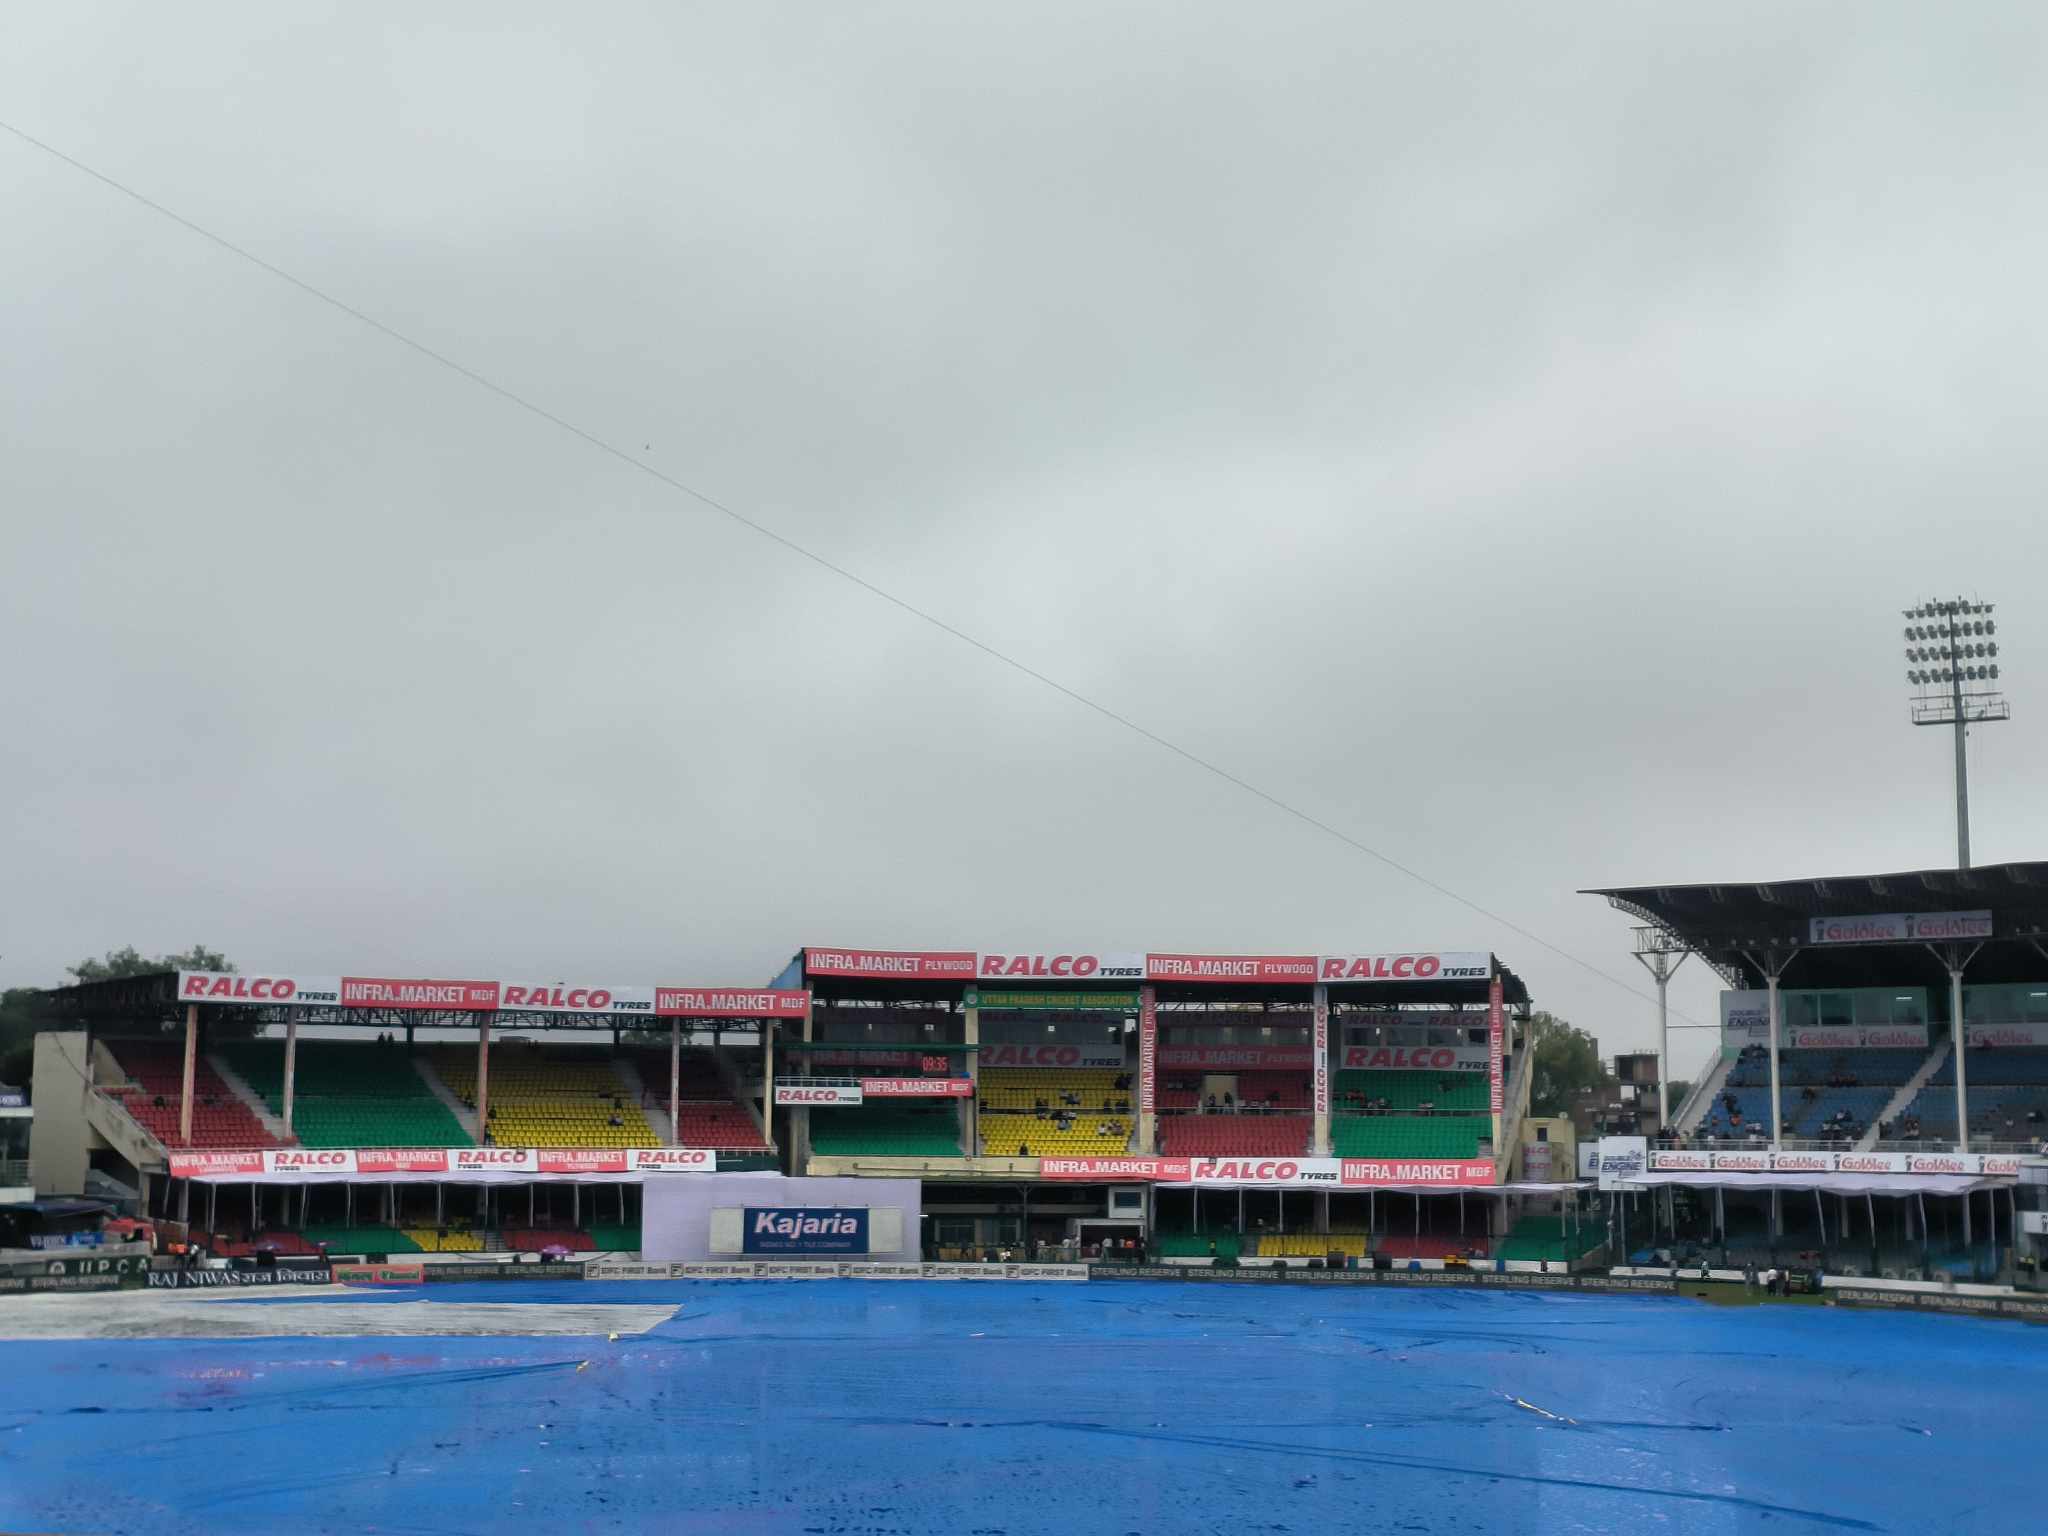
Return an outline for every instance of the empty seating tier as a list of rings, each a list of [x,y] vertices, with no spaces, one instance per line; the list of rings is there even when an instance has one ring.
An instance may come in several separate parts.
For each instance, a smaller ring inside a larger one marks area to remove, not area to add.
[[[419,1244],[403,1230],[383,1226],[309,1225],[302,1228],[302,1236],[310,1243],[324,1246],[329,1253],[416,1253],[422,1251]]]
[[[1290,1257],[1307,1258],[1321,1258],[1333,1252],[1339,1252],[1355,1257],[1363,1257],[1368,1250],[1368,1240],[1361,1234],[1267,1233],[1256,1237],[1256,1256],[1260,1258]]]
[[[730,1151],[762,1152],[768,1145],[750,1110],[731,1098],[711,1051],[697,1046],[682,1050],[677,1061],[678,1145]],[[666,1049],[640,1049],[629,1053],[644,1088],[643,1112],[650,1124],[665,1124],[669,1113],[670,1055]]]
[[[130,1115],[164,1145],[230,1149],[257,1149],[291,1144],[272,1135],[253,1111],[203,1058],[196,1062],[190,1142],[180,1139],[183,1045],[168,1041],[109,1041],[108,1046],[122,1070],[136,1086],[120,1098]]]
[[[1577,1231],[1561,1230],[1564,1224],[1557,1215],[1523,1215],[1506,1236],[1495,1243],[1494,1256],[1504,1260],[1572,1262],[1601,1245],[1607,1239],[1604,1230],[1591,1224]]]
[[[492,1142],[502,1146],[591,1147],[637,1147],[661,1145],[661,1138],[648,1123],[608,1056],[586,1049],[542,1047],[508,1041],[491,1051],[487,1127]],[[463,1047],[445,1047],[434,1050],[433,1065],[449,1088],[472,1109],[476,1106],[476,1051]]]
[[[811,1144],[814,1154],[826,1156],[893,1156],[960,1157],[959,1112],[954,1100],[949,1100],[880,1102],[860,1106],[816,1107],[810,1112]]]
[[[1411,1111],[1431,1107],[1438,1111],[1486,1112],[1490,1110],[1490,1086],[1487,1074],[1480,1072],[1442,1072],[1421,1070],[1346,1069],[1336,1072],[1333,1084],[1333,1108],[1341,1109],[1363,1108],[1375,1101],[1395,1111]]]
[[[408,1051],[396,1044],[301,1039],[296,1049],[293,1130],[300,1144],[311,1147],[448,1147],[469,1145],[473,1139],[421,1077]],[[284,1051],[282,1041],[239,1041],[222,1046],[220,1054],[277,1116],[283,1112]]]
[[[1048,1069],[984,1068],[979,1083],[981,1142],[989,1156],[1113,1156],[1127,1151],[1135,1115],[1131,1107],[1126,1075],[1113,1068]]]
[[[1388,1159],[1472,1160],[1481,1156],[1480,1143],[1492,1133],[1489,1117],[1468,1115],[1382,1115],[1338,1116],[1332,1120],[1333,1150],[1337,1156]]]
[[[1306,1155],[1312,1132],[1312,1120],[1304,1115],[1166,1115],[1159,1120],[1162,1155],[1213,1157],[1231,1156],[1286,1157]]]

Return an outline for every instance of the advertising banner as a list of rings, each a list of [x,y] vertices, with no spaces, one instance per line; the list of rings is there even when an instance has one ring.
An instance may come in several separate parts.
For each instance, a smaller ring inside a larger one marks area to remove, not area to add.
[[[1343,1164],[1339,1159],[1302,1157],[1285,1159],[1228,1158],[1197,1158],[1191,1160],[1188,1182],[1199,1186],[1222,1187],[1305,1188],[1332,1188],[1342,1185]]]
[[[868,1250],[868,1209],[864,1207],[824,1208],[748,1207],[743,1208],[741,1252],[748,1255],[780,1255],[865,1254]]]
[[[801,989],[763,990],[715,989],[660,986],[655,989],[653,1011],[657,1017],[786,1019],[800,1019],[805,1016],[810,994]]]
[[[530,1148],[496,1147],[454,1148],[449,1171],[455,1174],[482,1174],[503,1175],[539,1172],[538,1150]]]
[[[716,1153],[710,1149],[677,1147],[631,1149],[630,1171],[635,1174],[672,1173],[702,1173],[716,1171]]]
[[[1346,1048],[1343,1066],[1354,1069],[1478,1072],[1488,1070],[1491,1062],[1491,1045],[1441,1045],[1437,1046],[1383,1046]]]
[[[537,1171],[546,1174],[570,1174],[625,1173],[628,1168],[628,1150],[619,1148],[570,1148],[566,1149],[536,1149]]]
[[[1150,985],[1140,991],[1141,1005],[1139,1020],[1139,1107],[1141,1115],[1155,1115],[1157,1106],[1158,1040],[1156,993]]]
[[[1312,1045],[1165,1045],[1157,1049],[1158,1066],[1168,1070],[1200,1070],[1219,1072],[1238,1070],[1299,1070],[1305,1072],[1313,1070],[1315,1055]],[[1327,1040],[1327,1008],[1322,1013],[1324,1036]]]
[[[357,1173],[364,1175],[403,1173],[444,1173],[448,1170],[450,1154],[447,1149],[430,1148],[426,1149],[359,1149],[355,1155]]]
[[[939,980],[974,980],[978,959],[974,952],[915,952],[809,948],[805,949],[805,974],[814,977],[926,981]]]
[[[1216,956],[1177,954],[1148,954],[1146,958],[1146,979],[1157,982],[1257,985],[1288,984],[1310,985],[1317,979],[1317,961],[1315,956]]]
[[[1724,1042],[1735,1047],[1751,1044],[1769,1044],[1769,993],[1765,990],[1724,990],[1719,994],[1721,1027]]]
[[[1040,1177],[1051,1180],[1101,1182],[1187,1182],[1190,1171],[1190,1159],[1183,1157],[1087,1157],[1065,1158],[1041,1158]]]
[[[1312,1065],[1311,1111],[1319,1119],[1326,1119],[1331,1109],[1329,1010],[1326,989],[1320,986],[1316,990],[1312,1011],[1311,1045]]]
[[[288,1003],[298,1005],[336,1005],[340,1002],[341,977],[270,973],[226,973],[182,970],[178,972],[178,994],[181,1001],[258,1006],[272,1006]]]
[[[2010,1154],[1802,1151],[1759,1148],[1746,1150],[1655,1150],[1648,1154],[1648,1170],[1655,1172],[1687,1172],[1891,1174],[1955,1175],[1969,1177],[2017,1177],[2024,1159]]]
[[[1445,980],[1486,980],[1491,972],[1491,956],[1485,952],[1409,952],[1392,954],[1320,956],[1317,962],[1317,978],[1326,982],[1384,981],[1421,982]]]
[[[424,1266],[417,1262],[401,1263],[342,1263],[332,1266],[335,1282],[347,1285],[416,1285],[424,1282]]]
[[[274,1267],[234,1268],[153,1269],[146,1275],[146,1286],[151,1289],[248,1288],[293,1285],[325,1285],[334,1282],[335,1272],[326,1261],[279,1260]]]
[[[648,1015],[654,1012],[655,990],[651,987],[596,987],[504,982],[500,984],[499,1009],[582,1016]]]
[[[1781,1022],[1780,1048],[1840,1050],[1867,1048],[1926,1048],[1930,1039],[1925,1024],[1815,1025],[1792,1027]],[[1737,1049],[1750,1045],[1769,1045],[1769,994],[1767,990],[1725,990],[1720,993],[1720,1019],[1724,1046]]]
[[[1450,1187],[1491,1185],[1494,1181],[1494,1164],[1488,1159],[1443,1160],[1354,1159],[1342,1159],[1342,1183],[1348,1187],[1397,1186],[1437,1186]]]
[[[907,1097],[973,1097],[975,1084],[969,1079],[958,1077],[892,1077],[862,1079],[859,1086],[865,1096],[871,1098]]]
[[[168,1171],[172,1178],[223,1178],[233,1176],[263,1175],[265,1168],[263,1152],[254,1150],[227,1152],[171,1152],[167,1154]]]
[[[1993,936],[1993,918],[1989,909],[1934,913],[1894,913],[1839,917],[1817,917],[1809,920],[1809,943],[1816,945],[1855,943],[1916,943],[1987,939]]]
[[[1057,953],[1005,951],[980,953],[976,973],[983,979],[1020,979],[1078,981],[1139,981],[1145,977],[1145,956],[1129,952]]]
[[[774,1089],[774,1103],[779,1106],[840,1105],[855,1105],[864,1102],[864,1084],[821,1084],[778,1082]]]
[[[978,989],[969,991],[966,997],[967,1005],[994,1012],[1023,1011],[1077,1011],[1133,1013],[1139,1008],[1139,998],[1137,992],[1127,991],[1097,992],[1093,991],[999,990]]]
[[[1119,1042],[1093,1042],[1084,1044],[1055,1044],[1033,1045],[1000,1044],[982,1046],[978,1054],[981,1067],[1019,1067],[1120,1069],[1124,1062],[1123,1047]]]
[[[381,978],[344,976],[341,980],[341,1002],[343,1007],[419,1011],[494,1011],[499,1007],[500,984],[495,981]]]
[[[1490,1109],[1495,1121],[1496,1137],[1504,1107],[1504,1064],[1505,1034],[1503,981],[1496,975],[1490,982],[1488,1013],[1488,1064],[1490,1095]]]
[[[2030,1047],[2048,1044],[2048,1023],[2034,1022],[1994,1023],[1970,1023],[1965,1021],[1964,1036],[1967,1047]],[[1965,1071],[1970,1066],[1966,1060]]]
[[[1604,1192],[1623,1188],[1623,1181],[1641,1174],[1649,1169],[1647,1139],[1640,1136],[1604,1136],[1599,1139],[1598,1188]]]

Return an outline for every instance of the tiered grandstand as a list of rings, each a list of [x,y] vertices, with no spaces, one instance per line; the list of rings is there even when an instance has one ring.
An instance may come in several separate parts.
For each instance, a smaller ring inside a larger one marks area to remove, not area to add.
[[[768,1145],[753,1114],[730,1096],[710,1048],[682,1049],[677,1062],[678,1106],[677,1145],[741,1153],[762,1153]],[[641,1111],[651,1125],[666,1125],[671,1058],[666,1050],[640,1049],[627,1054],[642,1083]]]
[[[1449,1159],[1470,1160],[1481,1156],[1481,1146],[1491,1134],[1488,1077],[1478,1072],[1347,1069],[1337,1072],[1333,1086],[1332,1150],[1339,1157]]]
[[[412,1056],[399,1045],[301,1039],[297,1046],[292,1127],[299,1144],[309,1147],[451,1147],[471,1144],[475,1140],[421,1076]],[[282,1041],[253,1040],[224,1044],[219,1054],[264,1102],[273,1115],[283,1113],[284,1054]]]
[[[812,1152],[827,1156],[886,1156],[961,1157],[959,1109],[954,1099],[881,1099],[856,1106],[816,1107],[810,1115]]]
[[[1163,1116],[1159,1122],[1160,1150],[1165,1155],[1205,1157],[1247,1156],[1256,1157],[1303,1156],[1309,1149],[1313,1122],[1307,1115],[1263,1114],[1210,1115],[1190,1114]]]
[[[1844,1050],[1788,1049],[1780,1052],[1780,1098],[1789,1137],[1854,1142],[1875,1124],[1882,1110],[1924,1062],[1926,1053],[1916,1049],[1862,1049]],[[1762,1048],[1752,1048],[1731,1066],[1725,1085],[1709,1107],[1702,1123],[1703,1134],[1716,1140],[1770,1135],[1769,1061]],[[1951,1066],[1948,1123],[1953,1126],[1953,1078]]]
[[[492,1051],[487,1103],[488,1135],[499,1146],[596,1147],[650,1147],[664,1144],[639,1107],[639,1093],[622,1078],[609,1055],[580,1047],[557,1047],[505,1041]],[[473,1111],[477,1106],[476,1051],[463,1047],[439,1047],[432,1052],[432,1064],[448,1087]]]
[[[1964,1064],[1972,1145],[2037,1146],[2048,1133],[2048,1047],[1969,1047]],[[1956,1137],[1956,1063],[1951,1053],[1893,1121],[1892,1139],[1900,1139],[1907,1127],[1918,1127],[1917,1141],[1950,1141]]]
[[[119,1095],[130,1116],[167,1147],[234,1149],[266,1148],[290,1144],[272,1133],[202,1056],[196,1063],[190,1140],[180,1138],[183,1056],[181,1047],[169,1041],[118,1040],[108,1042],[109,1048],[132,1087]]]
[[[1116,1086],[1126,1075],[1113,1068],[1047,1068],[991,1067],[982,1069],[978,1083],[982,1147],[991,1156],[1112,1156],[1127,1151],[1135,1119],[1129,1088]]]

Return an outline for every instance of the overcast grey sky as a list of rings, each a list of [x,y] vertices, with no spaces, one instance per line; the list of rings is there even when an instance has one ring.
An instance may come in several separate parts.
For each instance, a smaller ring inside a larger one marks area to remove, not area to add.
[[[2038,7],[1083,5],[453,7],[97,6],[11,7],[0,48],[0,118],[1639,987],[1624,918],[1574,891],[1585,884],[1916,868],[1954,857],[1947,738],[1908,726],[1897,610],[1939,590],[1997,599],[2015,718],[1975,743],[1979,861],[2047,853],[2043,628],[2048,67]],[[0,141],[0,507],[5,549],[0,984],[47,983],[89,951],[218,944],[245,966],[615,980],[764,981],[799,943],[1322,951],[1489,946],[1610,1050],[1649,1039],[1649,1005],[1251,798],[345,317],[4,132]],[[1712,985],[1688,967],[1677,1005],[1711,1018]]]

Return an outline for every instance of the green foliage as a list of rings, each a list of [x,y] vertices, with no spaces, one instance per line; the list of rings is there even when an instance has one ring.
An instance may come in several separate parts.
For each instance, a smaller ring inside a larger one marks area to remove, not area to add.
[[[1588,1033],[1545,1011],[1534,1013],[1525,1032],[1531,1054],[1530,1115],[1541,1117],[1567,1117],[1576,1098],[1587,1089],[1612,1090],[1616,1084],[1601,1059],[1597,1042]]]
[[[237,968],[220,952],[199,944],[184,952],[168,954],[153,958],[145,957],[131,945],[108,951],[104,957],[90,957],[68,968],[69,974],[79,983],[97,982],[185,969],[190,970],[232,972]]]
[[[10,988],[0,993],[0,1082],[10,1086],[27,1088],[31,1076],[34,1032],[45,1023],[37,989]]]

